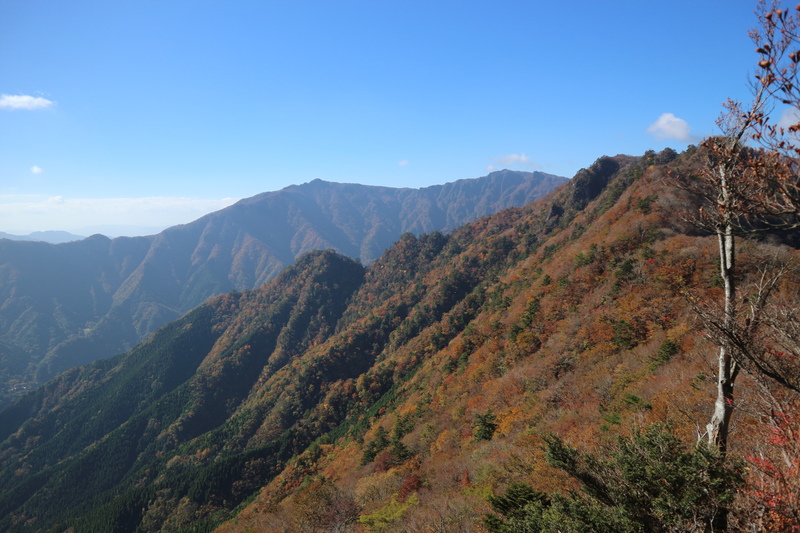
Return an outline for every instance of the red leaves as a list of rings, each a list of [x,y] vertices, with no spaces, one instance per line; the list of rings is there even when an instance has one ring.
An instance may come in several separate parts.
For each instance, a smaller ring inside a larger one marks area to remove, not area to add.
[[[422,487],[422,479],[417,473],[410,473],[404,478],[398,494],[398,502],[402,503],[406,501],[407,497],[416,492]]]

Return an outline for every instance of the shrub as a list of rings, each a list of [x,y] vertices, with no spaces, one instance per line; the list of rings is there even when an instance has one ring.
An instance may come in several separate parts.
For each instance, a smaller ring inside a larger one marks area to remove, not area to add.
[[[637,430],[630,437],[620,438],[608,457],[600,457],[574,449],[555,436],[545,436],[547,461],[581,483],[581,492],[548,495],[537,492],[527,486],[511,485],[503,496],[491,496],[489,501],[495,513],[488,514],[483,521],[490,532],[557,531],[566,532],[605,531],[619,533],[635,532],[712,531],[718,530],[717,518],[724,515],[742,481],[737,465],[728,464],[720,455],[701,444],[689,449],[663,424],[654,424],[643,431]]]

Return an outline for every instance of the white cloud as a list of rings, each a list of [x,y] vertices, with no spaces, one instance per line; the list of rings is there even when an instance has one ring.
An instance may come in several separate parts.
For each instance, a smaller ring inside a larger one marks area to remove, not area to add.
[[[43,169],[40,167],[36,165],[35,165],[30,168],[30,172],[34,174],[39,174],[43,172]]]
[[[164,227],[191,222],[204,215],[231,205],[237,200],[232,198],[210,199],[179,197],[109,198],[68,198],[58,195],[45,198],[41,196],[32,197],[28,195],[0,195],[0,231],[23,234],[34,231],[59,230],[74,231],[91,226],[131,226]]]
[[[2,94],[0,97],[0,108],[11,109],[24,109],[29,110],[47,108],[55,103],[45,98],[26,95],[14,95]]]
[[[408,160],[402,160],[397,163],[399,167],[400,166],[406,166],[410,163],[409,162]]]
[[[522,167],[532,169],[540,169],[541,165],[531,159],[523,153],[519,154],[511,154],[498,157],[492,158],[495,163],[501,167],[505,168],[514,167]],[[486,170],[495,170],[495,166],[491,165]]]
[[[786,107],[782,112],[777,123],[777,126],[788,130],[789,127],[800,123],[800,110],[794,107]]]
[[[686,142],[691,142],[695,140],[695,136],[691,134],[690,128],[687,122],[671,113],[663,113],[654,123],[649,126],[646,132],[653,135],[658,140],[662,140],[671,139]]]

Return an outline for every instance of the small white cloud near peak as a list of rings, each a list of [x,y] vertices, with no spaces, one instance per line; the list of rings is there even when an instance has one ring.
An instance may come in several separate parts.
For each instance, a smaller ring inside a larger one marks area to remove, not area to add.
[[[686,142],[692,142],[696,139],[691,133],[690,128],[687,122],[671,113],[663,113],[656,121],[647,128],[646,132],[653,135],[658,140],[664,140],[671,139]]]
[[[43,171],[44,170],[40,167],[36,165],[34,165],[30,168],[30,172],[33,174],[41,174]]]
[[[522,167],[532,169],[538,169],[543,168],[537,162],[529,158],[525,153],[517,154],[515,153],[492,158],[495,163],[500,167],[504,168],[513,167]],[[490,165],[486,170],[494,170],[496,166]]]
[[[0,97],[0,109],[21,109],[30,110],[47,108],[54,104],[54,102],[45,98],[26,95],[14,95],[2,94]]]
[[[409,162],[408,160],[402,160],[402,161],[397,162],[398,166],[404,167],[402,166],[406,166],[410,163]]]

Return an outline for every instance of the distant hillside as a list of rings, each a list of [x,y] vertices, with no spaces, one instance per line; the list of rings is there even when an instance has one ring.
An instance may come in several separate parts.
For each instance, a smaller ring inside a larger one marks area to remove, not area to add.
[[[0,240],[0,402],[64,370],[127,350],[164,324],[175,319],[212,296],[234,290],[254,289],[271,279],[302,254],[316,249],[332,249],[369,264],[405,232],[419,234],[436,230],[447,230],[510,206],[520,206],[540,197],[567,180],[547,174],[504,170],[483,177],[419,189],[400,189],[315,181],[252,197],[186,225],[175,226],[153,236],[109,239],[100,235],[60,245]]]
[[[700,296],[719,294],[713,238],[696,234],[680,221],[693,200],[667,185],[667,173],[693,173],[702,160],[693,149],[675,158],[675,152],[602,158],[543,200],[478,220],[448,234],[406,235],[368,267],[331,251],[308,253],[262,288],[221,295],[166,326],[130,352],[64,373],[0,412],[0,529],[11,531],[275,531],[381,531],[385,532],[484,531],[482,517],[494,508],[511,519],[517,505],[564,506],[569,500],[548,500],[545,493],[577,488],[543,453],[544,438],[553,433],[575,446],[606,454],[618,440],[653,422],[666,423],[690,450],[714,403],[713,346],[701,334],[685,290]],[[730,456],[742,458],[770,452],[777,439],[758,415],[757,387],[743,376],[737,384],[737,430]],[[798,255],[796,250],[752,241],[743,244],[739,273],[743,282],[760,271],[762,253]],[[677,506],[691,507],[675,471],[653,480],[647,490],[674,490]],[[566,450],[561,460],[568,468],[605,467]],[[797,301],[797,278],[784,284],[790,301]],[[587,499],[584,509],[597,512],[597,503]],[[629,474],[648,480],[632,463]],[[488,499],[509,489],[511,497]],[[648,498],[628,491],[620,497]]]

